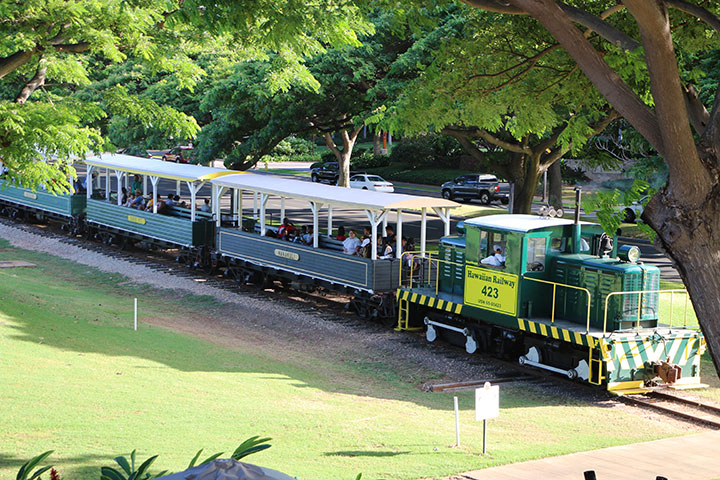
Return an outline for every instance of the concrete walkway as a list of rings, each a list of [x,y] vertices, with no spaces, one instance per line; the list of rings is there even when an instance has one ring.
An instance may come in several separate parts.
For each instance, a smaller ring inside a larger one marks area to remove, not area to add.
[[[522,479],[583,480],[583,472],[594,469],[598,480],[655,480],[657,476],[665,477],[669,480],[707,480],[720,479],[720,432],[714,431],[666,439],[561,456],[468,472],[451,478],[461,480],[515,480]]]

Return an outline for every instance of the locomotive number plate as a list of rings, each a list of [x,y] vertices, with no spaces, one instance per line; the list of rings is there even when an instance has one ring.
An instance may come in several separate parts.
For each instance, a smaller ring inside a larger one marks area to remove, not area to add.
[[[518,276],[498,271],[488,268],[482,268],[467,266],[466,271],[464,297],[465,304],[509,315],[515,316],[517,309],[518,283]]]

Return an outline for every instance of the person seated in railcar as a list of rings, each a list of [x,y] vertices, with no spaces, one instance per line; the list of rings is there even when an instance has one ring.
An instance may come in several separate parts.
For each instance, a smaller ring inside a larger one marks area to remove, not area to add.
[[[134,192],[130,192],[130,194],[129,194],[126,202],[121,205],[130,208],[137,197],[137,194]]]
[[[347,239],[345,228],[344,226],[340,226],[338,229],[338,234],[337,232],[336,240],[341,241],[343,241]]]
[[[357,238],[357,232],[353,229],[351,229],[348,234],[348,238],[343,241],[343,250],[345,254],[352,255],[356,255],[359,247],[360,247],[361,243],[360,239]]]
[[[165,203],[167,207],[171,207],[175,205],[175,202],[173,194],[168,194]]]
[[[128,196],[128,191],[126,187],[122,187],[121,192],[122,193],[121,198],[121,205],[125,205],[127,203],[129,195]]]
[[[131,208],[143,210],[146,203],[146,200],[142,193],[142,190],[138,189],[136,190],[135,191],[135,197],[131,203],[130,206]]]
[[[208,198],[205,198],[203,202],[203,205],[198,209],[202,212],[206,213],[210,213],[211,212],[210,201]]]
[[[504,267],[505,265],[506,257],[503,253],[502,247],[498,244],[495,244],[493,248],[493,254],[481,260],[481,264],[490,266],[495,267]]]
[[[140,175],[136,174],[133,177],[133,182],[131,185],[131,192],[132,190],[134,192],[140,190],[141,192],[143,187]]]
[[[389,242],[386,242],[382,247],[382,255],[378,258],[383,259],[394,259],[395,257],[395,251],[394,244]]]
[[[279,239],[291,241],[296,229],[293,223],[289,219],[288,217],[285,217],[282,223],[278,229],[278,233],[277,235]]]

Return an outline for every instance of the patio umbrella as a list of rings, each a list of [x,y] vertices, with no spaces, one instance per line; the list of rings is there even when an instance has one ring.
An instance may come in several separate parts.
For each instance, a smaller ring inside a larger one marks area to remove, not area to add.
[[[218,459],[205,464],[201,465],[176,473],[157,478],[156,480],[294,480],[294,478],[274,470],[254,465],[241,462],[231,459]]]

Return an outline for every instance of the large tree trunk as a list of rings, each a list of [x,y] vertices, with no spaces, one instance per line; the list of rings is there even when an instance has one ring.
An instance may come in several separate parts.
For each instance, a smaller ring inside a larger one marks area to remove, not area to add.
[[[350,165],[350,161],[353,149],[358,136],[361,130],[361,126],[351,131],[345,129],[340,132],[343,142],[343,148],[341,151],[335,144],[330,133],[325,133],[324,137],[327,145],[335,155],[338,162],[339,170],[339,175],[337,185],[343,187],[349,187]]]
[[[548,169],[548,185],[549,195],[548,204],[556,208],[562,208],[562,177],[560,161],[555,161]]]
[[[540,155],[535,155],[519,154],[515,153],[512,156],[511,164],[508,169],[508,180],[514,184],[513,208],[512,213],[528,214],[531,213],[532,202],[538,185]]]
[[[668,191],[664,190],[656,195],[649,203],[643,213],[642,219],[652,227],[658,234],[656,242],[674,262],[688,290],[717,371],[720,371],[720,321],[720,297],[717,293],[720,276],[720,193],[715,192],[701,208],[688,208],[670,197]],[[708,160],[717,161],[717,157]]]

